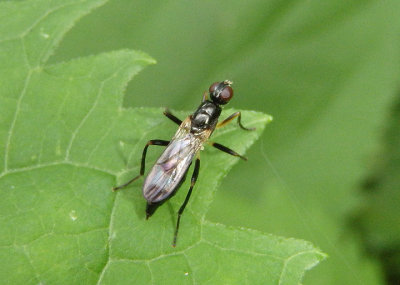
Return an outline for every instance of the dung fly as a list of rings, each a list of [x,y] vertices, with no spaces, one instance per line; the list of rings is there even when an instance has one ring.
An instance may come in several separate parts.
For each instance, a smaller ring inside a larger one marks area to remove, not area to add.
[[[188,202],[199,174],[200,164],[199,152],[202,148],[203,144],[207,141],[215,129],[222,127],[236,118],[240,128],[244,130],[255,130],[252,128],[246,128],[241,124],[241,112],[236,112],[218,124],[218,119],[222,111],[221,106],[227,104],[233,96],[232,82],[225,79],[225,81],[213,83],[209,88],[209,93],[205,92],[201,103],[195,112],[182,121],[167,110],[163,114],[175,123],[180,126],[171,141],[161,140],[149,140],[143,150],[141,162],[140,174],[124,184],[113,188],[114,191],[125,187],[145,174],[145,160],[148,146],[152,145],[167,146],[163,153],[158,159],[146,178],[143,185],[143,196],[147,200],[146,215],[146,219],[153,215],[157,208],[174,195],[184,180],[193,159],[195,159],[195,164],[191,180],[190,187],[185,199],[178,212],[177,221],[172,245],[175,247],[180,223],[181,216]],[[212,142],[207,142],[212,146],[224,152],[242,159],[247,160],[246,158],[229,148],[218,143]]]

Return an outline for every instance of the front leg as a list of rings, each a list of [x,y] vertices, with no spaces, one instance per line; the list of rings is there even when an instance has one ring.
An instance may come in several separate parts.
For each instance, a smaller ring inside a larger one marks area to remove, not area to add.
[[[237,121],[241,129],[248,131],[252,131],[256,129],[254,128],[248,128],[244,127],[241,123],[241,112],[239,111],[234,113],[227,118],[221,122],[217,124],[217,128],[220,128],[224,126],[230,122],[237,117],[238,119]]]

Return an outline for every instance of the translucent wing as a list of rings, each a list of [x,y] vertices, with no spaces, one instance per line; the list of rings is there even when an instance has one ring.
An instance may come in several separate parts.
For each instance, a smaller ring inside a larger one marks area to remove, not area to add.
[[[195,150],[191,145],[191,138],[188,136],[187,138],[171,141],[146,178],[143,187],[143,194],[147,201],[151,203],[159,202],[165,199],[172,194],[183,178],[195,154]]]
[[[143,187],[143,194],[146,200],[150,203],[156,203],[166,199],[175,191],[184,177],[194,157],[201,147],[205,138],[208,137],[208,133],[201,136],[190,133],[190,119],[186,119],[182,124],[168,146],[167,147],[149,173],[146,178]]]

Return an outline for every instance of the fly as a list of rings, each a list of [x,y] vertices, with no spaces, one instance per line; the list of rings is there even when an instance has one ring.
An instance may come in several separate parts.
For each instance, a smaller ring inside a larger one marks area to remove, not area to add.
[[[164,115],[180,126],[171,141],[161,140],[149,140],[143,150],[141,162],[140,174],[124,184],[113,188],[114,191],[125,187],[144,175],[145,169],[145,160],[148,146],[152,145],[167,146],[145,179],[143,186],[143,195],[147,202],[146,211],[146,219],[152,216],[158,207],[173,196],[183,182],[190,166],[195,158],[194,170],[192,174],[190,187],[185,199],[178,212],[177,222],[172,244],[175,248],[179,229],[181,216],[189,200],[198,177],[200,166],[200,159],[199,152],[202,148],[204,143],[207,142],[212,146],[224,152],[242,159],[247,160],[248,159],[229,148],[218,143],[207,141],[215,129],[224,126],[236,118],[240,128],[244,130],[254,130],[254,128],[247,128],[242,125],[241,120],[241,112],[236,112],[218,124],[218,120],[222,111],[221,106],[227,104],[233,96],[232,82],[225,79],[225,81],[213,83],[209,88],[209,93],[205,92],[201,103],[195,112],[182,121],[167,110],[164,111]]]

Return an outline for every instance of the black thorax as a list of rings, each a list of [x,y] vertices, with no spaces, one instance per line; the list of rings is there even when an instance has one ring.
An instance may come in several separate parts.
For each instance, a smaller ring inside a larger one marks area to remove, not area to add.
[[[206,129],[214,129],[218,121],[218,119],[221,113],[221,107],[217,104],[211,101],[207,100],[202,102],[195,112],[191,115],[191,132],[196,133],[202,131]]]

